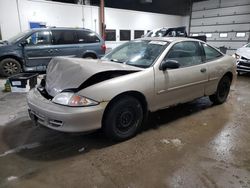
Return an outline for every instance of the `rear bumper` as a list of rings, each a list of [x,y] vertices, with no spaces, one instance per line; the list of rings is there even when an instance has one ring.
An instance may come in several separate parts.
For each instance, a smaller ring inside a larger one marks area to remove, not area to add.
[[[30,91],[27,96],[27,100],[29,108],[29,113],[32,120],[35,124],[39,124],[58,131],[67,132],[86,132],[94,130],[101,128],[101,124],[104,111],[105,107],[106,107],[107,103],[101,103],[97,106],[83,107],[69,107],[56,104],[45,98],[41,95],[39,91],[35,88]]]

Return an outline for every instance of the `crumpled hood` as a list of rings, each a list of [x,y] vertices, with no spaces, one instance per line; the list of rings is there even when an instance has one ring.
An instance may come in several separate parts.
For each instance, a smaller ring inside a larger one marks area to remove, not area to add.
[[[248,59],[250,59],[250,48],[248,47],[241,47],[243,48],[239,48],[236,52],[236,54],[237,54],[244,57]]]
[[[94,75],[101,72],[110,71],[139,71],[143,69],[123,64],[106,61],[100,60],[92,60],[88,59],[74,58],[56,57],[51,60],[47,68],[46,83],[45,87],[48,94],[54,97],[56,95],[62,91],[66,89],[70,89],[77,88],[82,84],[89,78]]]

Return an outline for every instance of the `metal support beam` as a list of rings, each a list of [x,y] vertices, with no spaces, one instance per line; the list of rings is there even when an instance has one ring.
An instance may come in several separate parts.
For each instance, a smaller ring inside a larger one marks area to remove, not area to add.
[[[104,6],[104,0],[100,0],[100,34],[105,41],[105,21]]]

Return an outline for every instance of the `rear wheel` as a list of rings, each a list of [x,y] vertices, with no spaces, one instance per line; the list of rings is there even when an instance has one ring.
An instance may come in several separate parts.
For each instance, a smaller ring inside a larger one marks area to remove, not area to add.
[[[231,84],[231,80],[228,76],[224,76],[220,81],[218,85],[216,93],[210,96],[209,97],[211,101],[215,104],[221,104],[225,102],[228,96],[230,89]]]
[[[17,74],[21,72],[21,67],[20,63],[16,60],[12,58],[5,58],[7,59],[3,59],[0,63],[0,73],[2,76],[6,76],[7,77],[12,75]]]
[[[142,123],[143,117],[143,111],[141,103],[135,98],[131,96],[123,96],[123,98],[121,98],[113,102],[106,113],[104,118],[103,125],[104,131],[106,136],[112,140],[121,141],[125,140],[134,136],[137,132]]]

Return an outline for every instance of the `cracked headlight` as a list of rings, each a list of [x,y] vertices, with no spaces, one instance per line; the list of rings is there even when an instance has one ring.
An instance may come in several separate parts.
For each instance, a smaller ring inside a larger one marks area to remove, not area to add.
[[[53,102],[57,104],[66,105],[64,106],[80,107],[89,106],[98,105],[99,103],[93,100],[76,94],[68,92],[63,92],[58,94],[52,99],[52,103]]]

